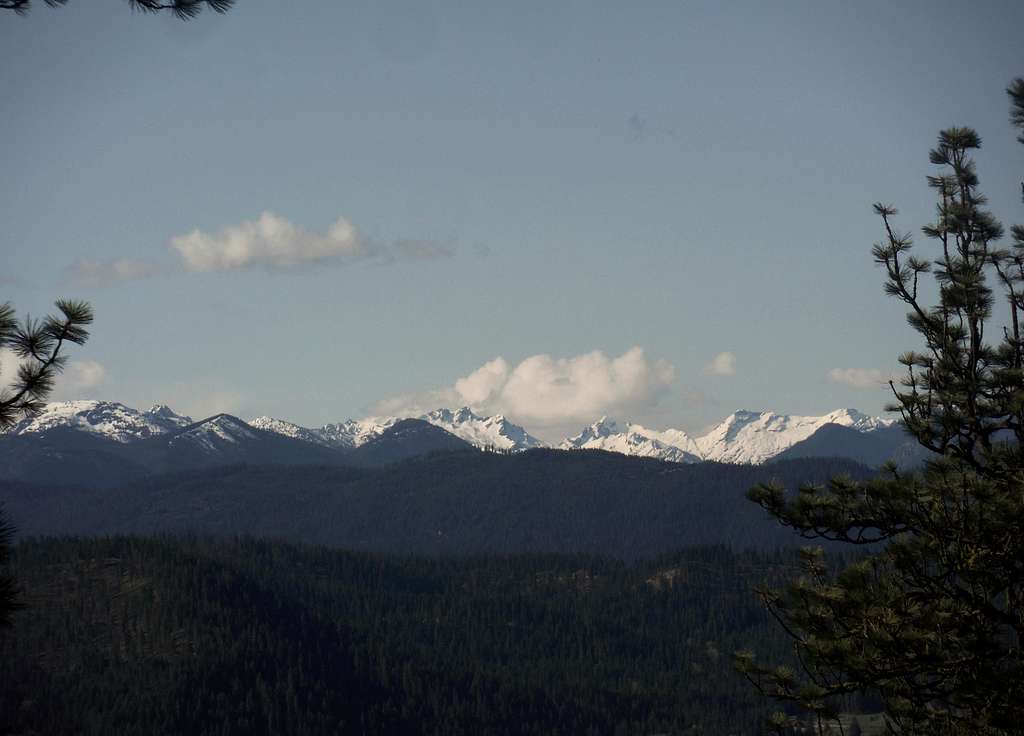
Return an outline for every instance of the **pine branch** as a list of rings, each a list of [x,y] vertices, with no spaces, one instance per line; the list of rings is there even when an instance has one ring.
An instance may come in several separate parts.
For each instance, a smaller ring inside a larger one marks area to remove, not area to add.
[[[234,6],[235,0],[171,0],[164,2],[157,0],[126,0],[132,10],[147,13],[160,13],[166,11],[182,20],[189,20],[199,15],[204,8],[220,14],[226,13]],[[0,10],[11,10],[19,14],[27,14],[31,8],[31,0],[0,0]],[[47,5],[53,7],[65,5],[70,0],[44,0]]]
[[[17,322],[13,308],[8,304],[0,305],[0,347],[9,347],[23,361],[17,367],[15,380],[11,389],[0,396],[0,428],[10,427],[21,417],[31,415],[41,410],[48,395],[52,392],[56,376],[65,368],[67,359],[61,352],[65,343],[84,344],[89,336],[87,328],[93,321],[93,311],[85,301],[58,300],[55,304],[62,317],[51,315],[40,321],[27,316],[21,324]]]

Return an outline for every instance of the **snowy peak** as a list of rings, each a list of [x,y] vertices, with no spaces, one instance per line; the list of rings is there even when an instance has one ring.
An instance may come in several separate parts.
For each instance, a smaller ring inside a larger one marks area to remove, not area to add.
[[[772,412],[737,411],[707,433],[696,440],[701,456],[706,460],[734,463],[755,464],[764,462],[799,442],[804,441],[827,424],[835,424],[863,432],[894,425],[893,421],[868,416],[852,409],[840,409],[821,416],[782,415]]]
[[[68,428],[83,431],[119,442],[125,443],[169,433],[192,424],[192,419],[174,412],[164,405],[155,406],[148,411],[142,412],[116,402],[89,400],[48,403],[38,415],[23,420],[7,431],[12,434],[22,434],[47,431],[59,428]]]
[[[344,422],[325,425],[317,430],[313,430],[327,446],[346,448],[356,448],[381,435],[400,420],[395,417],[369,417],[359,420],[348,419]]]
[[[613,419],[603,415],[599,420],[585,428],[577,435],[564,441],[563,446],[570,445],[574,447],[581,447],[588,446],[588,443],[600,442],[602,440],[622,433],[618,423]]]
[[[701,458],[693,441],[684,431],[671,429],[661,432],[647,429],[637,424],[627,424],[624,428],[617,422],[607,417],[603,417],[577,435],[564,441],[560,446],[563,449],[598,449],[630,455],[655,458],[672,462],[699,462]]]
[[[249,424],[235,417],[225,414],[219,414],[202,421],[187,428],[172,437],[169,444],[173,445],[185,443],[198,447],[209,452],[219,452],[226,446],[235,445],[247,441],[258,439],[258,435]]]
[[[628,423],[624,425],[605,417],[586,428],[577,435],[562,442],[562,449],[599,449],[678,462],[697,462],[702,460],[743,464],[760,464],[810,437],[823,427],[831,424],[845,427],[864,433],[894,426],[894,421],[869,416],[853,409],[839,409],[822,416],[806,416],[784,415],[773,412],[742,410],[735,412],[702,436],[693,439],[680,429],[651,430],[637,424]]]
[[[474,446],[483,449],[497,449],[516,452],[532,448],[545,446],[542,442],[528,433],[524,428],[509,421],[502,415],[481,418],[466,406],[454,411],[447,409],[438,409],[421,416],[420,419],[447,431]]]
[[[265,416],[261,416],[251,420],[247,423],[253,428],[327,447],[333,446],[331,442],[319,431],[306,428],[290,422]]]
[[[254,428],[325,447],[349,449],[357,448],[378,437],[400,420],[395,417],[369,417],[357,420],[350,419],[343,422],[328,424],[316,429],[307,428],[287,421],[266,416],[261,416],[251,420],[247,423]]]
[[[379,437],[404,419],[417,419],[444,430],[478,448],[516,451],[545,446],[542,442],[528,433],[525,429],[502,416],[481,417],[466,406],[455,410],[441,408],[417,417],[370,417],[326,425],[318,429],[309,429],[281,420],[261,416],[250,421],[250,426],[329,447],[357,448]]]
[[[863,432],[869,432],[877,429],[893,427],[897,424],[896,420],[869,416],[855,409],[847,408],[834,411],[822,417],[825,423],[837,424]]]
[[[164,404],[156,404],[144,413],[155,420],[165,422],[169,424],[183,427],[193,423],[192,417],[177,414],[171,408]]]

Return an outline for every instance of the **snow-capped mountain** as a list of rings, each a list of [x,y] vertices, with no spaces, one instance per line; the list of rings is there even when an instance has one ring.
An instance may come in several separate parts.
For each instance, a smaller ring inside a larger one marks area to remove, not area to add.
[[[786,450],[797,443],[807,439],[824,426],[834,424],[863,432],[868,432],[894,425],[894,421],[869,416],[852,409],[839,409],[823,416],[804,416],[782,415],[771,412],[738,411],[732,414],[706,434],[695,440],[702,459],[722,462],[748,464],[759,464]]]
[[[823,416],[804,416],[782,415],[771,412],[737,411],[703,436],[692,438],[680,430],[653,431],[636,424],[621,425],[605,417],[586,428],[578,435],[561,442],[562,449],[598,449],[677,462],[697,462],[703,460],[741,464],[760,464],[804,441],[827,425],[836,425],[863,433],[894,427],[894,421],[869,416],[852,409],[839,409]]]
[[[235,464],[276,465],[333,465],[341,463],[343,454],[332,448],[256,428],[239,418],[225,414],[218,414],[173,432],[139,441],[125,447],[125,456],[140,464],[149,472],[185,472],[198,469]]]
[[[519,451],[545,445],[522,428],[501,415],[486,417],[478,416],[466,406],[456,410],[438,409],[414,418],[427,422],[448,432],[476,447],[483,448]],[[318,429],[310,429],[282,420],[265,417],[259,417],[248,422],[251,426],[286,436],[331,447],[357,448],[380,436],[387,430],[406,417],[369,417],[326,425]]]
[[[265,416],[261,416],[251,420],[247,423],[252,427],[287,437],[329,447],[335,445],[322,434],[322,430],[309,429],[290,422]]]
[[[367,417],[359,420],[350,419],[339,423],[328,424],[314,431],[331,447],[356,448],[375,438],[380,436],[388,429],[402,419],[398,417]]]
[[[542,442],[528,433],[523,427],[513,423],[500,414],[488,417],[480,417],[467,407],[463,407],[457,410],[437,409],[418,418],[445,430],[476,447],[505,450],[514,452],[545,446]]]
[[[190,417],[177,414],[165,405],[157,405],[144,412],[116,402],[89,400],[48,403],[40,414],[23,420],[11,427],[7,433],[15,435],[42,432],[58,428],[69,428],[83,431],[122,443],[126,443],[175,431],[193,423]]]
[[[226,446],[235,445],[249,441],[257,440],[260,436],[246,423],[230,415],[224,414],[218,414],[191,426],[173,436],[168,442],[170,446],[184,444],[212,453],[220,452]]]
[[[471,445],[447,431],[421,419],[410,418],[401,420],[392,425],[380,435],[366,442],[348,454],[348,462],[357,465],[382,465],[436,452],[471,450]]]
[[[332,424],[313,429],[264,415],[245,423],[222,414],[197,423],[161,404],[143,412],[116,402],[86,400],[49,403],[39,415],[20,422],[6,432],[10,435],[30,435],[58,429],[79,431],[123,444],[167,435],[172,442],[194,445],[196,450],[222,448],[253,439],[244,435],[248,431],[282,437],[331,450],[353,450],[379,437],[405,418],[420,419],[476,447],[517,452],[546,444],[502,415],[481,417],[467,407],[453,410],[442,408],[417,417],[369,417]],[[685,463],[708,461],[756,465],[781,455],[799,444],[798,455],[828,451],[846,457],[850,446],[865,444],[818,435],[824,427],[839,427],[876,438],[868,442],[871,456],[884,454],[904,441],[893,420],[872,417],[852,409],[841,409],[822,416],[781,415],[774,412],[737,411],[701,436],[693,437],[678,429],[653,430],[634,423],[619,423],[605,417],[555,446],[565,449],[595,449]]]
[[[359,447],[367,442],[380,436],[401,419],[397,417],[369,417],[362,419],[329,424],[314,429],[301,426],[287,421],[266,416],[262,416],[248,421],[248,425],[261,430],[327,447],[349,449]]]
[[[628,424],[621,426],[614,420],[604,417],[583,430],[580,434],[565,440],[560,444],[560,449],[598,449],[630,455],[655,458],[673,462],[698,462],[702,460],[696,443],[683,431],[669,429],[661,432],[647,429],[637,424]]]

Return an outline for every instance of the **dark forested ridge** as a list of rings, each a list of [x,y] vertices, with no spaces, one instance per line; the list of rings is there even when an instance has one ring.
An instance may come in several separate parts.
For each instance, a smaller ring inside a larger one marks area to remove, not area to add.
[[[730,666],[732,651],[751,646],[784,657],[781,637],[749,589],[785,573],[791,554],[734,553],[723,547],[692,548],[632,566],[603,557],[555,556],[394,558],[261,541],[118,537],[95,540],[24,541],[15,548],[13,565],[29,606],[0,641],[0,732],[46,734],[322,734],[751,734],[760,730],[765,706]]]
[[[746,491],[758,482],[775,479],[792,488],[805,481],[823,482],[839,473],[865,478],[868,468],[846,460],[813,458],[753,466],[707,463],[684,465],[597,451],[532,450],[511,456],[473,451],[435,454],[380,468],[236,466],[137,479],[116,489],[40,486],[9,481],[0,483],[0,496],[21,535],[186,532],[209,534],[245,534],[382,552],[435,554],[544,552],[597,553],[628,559],[650,557],[688,544],[715,544],[768,548],[800,541],[745,498]]]
[[[168,433],[122,442],[71,427],[56,427],[43,431],[18,434],[0,434],[0,481],[22,481],[46,484],[74,484],[82,487],[105,488],[139,478],[153,477],[170,472],[199,471],[239,464],[252,464],[290,466],[312,465],[364,467],[382,465],[440,451],[471,451],[473,446],[443,430],[417,418],[404,420],[387,429],[379,436],[359,447],[329,447],[257,428],[232,415],[219,414]]]

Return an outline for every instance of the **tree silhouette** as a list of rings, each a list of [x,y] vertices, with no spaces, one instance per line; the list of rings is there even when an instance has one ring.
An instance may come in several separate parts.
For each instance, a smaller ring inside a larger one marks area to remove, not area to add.
[[[183,20],[191,19],[199,15],[204,7],[222,14],[227,12],[234,4],[235,0],[170,0],[166,1],[158,0],[127,0],[132,10],[147,13],[158,13],[166,11]],[[12,10],[20,14],[26,13],[30,10],[32,0],[0,0],[0,9]],[[67,4],[68,0],[44,0],[47,5],[54,7]]]
[[[768,695],[809,712],[820,721],[835,717],[839,698],[865,692],[881,698],[897,732],[912,734],[1020,734],[1024,717],[1024,352],[1019,321],[1024,305],[1024,228],[1014,225],[1009,249],[994,247],[1005,231],[985,206],[971,152],[982,146],[975,130],[960,127],[942,131],[928,158],[940,170],[927,178],[937,197],[936,220],[921,230],[938,245],[935,261],[912,255],[911,236],[894,228],[895,207],[876,203],[885,234],[872,253],[886,274],[885,291],[909,307],[908,322],[923,339],[924,349],[899,356],[907,372],[898,387],[890,383],[895,399],[889,410],[899,411],[909,433],[932,454],[922,472],[909,474],[890,465],[879,478],[862,483],[838,477],[825,487],[805,485],[793,498],[777,485],[758,485],[748,495],[772,515],[805,537],[848,543],[865,551],[858,561],[840,569],[828,563],[820,547],[802,550],[803,576],[782,590],[760,590],[763,602],[791,636],[799,668],[760,666],[750,651],[737,654],[737,667]],[[1024,130],[1024,80],[1016,79],[1009,88],[1012,124]],[[935,279],[939,302],[931,307],[924,302],[924,279]],[[771,723],[781,733],[796,726],[798,718],[778,713]],[[1001,329],[992,313],[998,304],[1006,324]]]
[[[67,343],[84,344],[89,335],[86,328],[94,319],[89,303],[62,299],[55,303],[60,316],[50,315],[39,321],[27,316],[20,324],[16,318],[14,308],[8,303],[0,304],[0,348],[9,348],[20,360],[14,381],[0,393],[0,429],[5,429],[15,423],[19,418],[37,413],[43,407],[46,398],[52,390],[55,378],[65,367],[67,358],[60,353]]]
[[[14,308],[8,303],[0,304],[0,348],[9,348],[20,361],[10,386],[0,391],[0,431],[8,429],[20,418],[36,413],[43,407],[46,398],[52,390],[56,376],[66,366],[66,356],[61,354],[66,343],[83,344],[89,336],[86,327],[94,321],[91,307],[83,301],[59,300],[55,304],[60,316],[50,315],[41,320],[33,320],[29,315],[19,324]],[[18,607],[15,582],[8,576],[0,574],[0,626],[9,625],[11,615]],[[6,564],[13,531],[0,506],[0,569]]]

